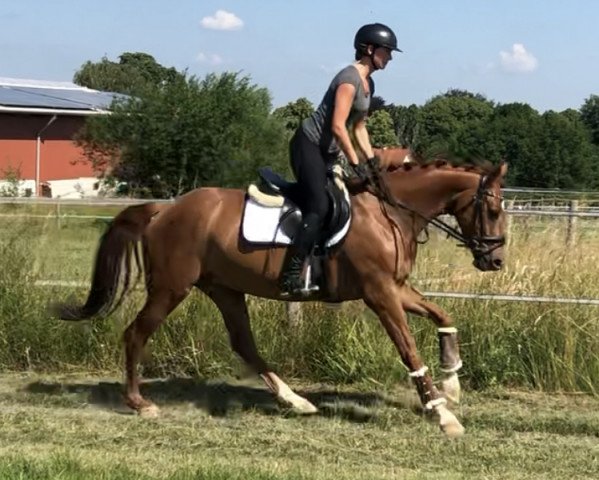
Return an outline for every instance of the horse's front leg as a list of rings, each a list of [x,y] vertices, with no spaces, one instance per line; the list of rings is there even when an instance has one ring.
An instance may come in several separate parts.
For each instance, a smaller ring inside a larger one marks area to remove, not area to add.
[[[447,401],[438,391],[434,385],[427,368],[423,363],[419,355],[407,322],[407,316],[403,307],[402,288],[388,281],[376,282],[369,282],[364,294],[364,299],[366,303],[378,316],[392,341],[395,345],[404,363],[409,371],[409,375],[415,384],[420,399],[425,411],[436,414],[441,429],[450,437],[463,435],[464,429],[453,413],[446,406]]]
[[[440,353],[440,368],[442,375],[440,384],[445,397],[453,403],[459,403],[461,390],[459,379],[457,373],[462,366],[462,361],[460,357],[457,330],[453,325],[453,321],[446,312],[436,305],[428,301],[415,289],[409,286],[404,286],[402,289],[402,295],[403,305],[406,311],[421,316],[427,316],[434,322],[438,329],[438,334]]]

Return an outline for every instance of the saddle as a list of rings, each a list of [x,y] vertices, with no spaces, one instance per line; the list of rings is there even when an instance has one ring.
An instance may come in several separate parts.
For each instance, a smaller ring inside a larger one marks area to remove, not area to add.
[[[300,227],[302,216],[298,203],[301,194],[297,183],[287,181],[267,167],[259,169],[260,183],[250,185],[248,189],[248,197],[256,203],[264,207],[281,208],[281,213],[279,217],[278,228],[282,233],[292,241]],[[351,210],[348,193],[342,178],[343,174],[340,165],[336,165],[328,171],[326,189],[329,201],[329,210],[315,248],[315,255],[324,255],[329,248],[342,239],[348,229],[351,215]]]

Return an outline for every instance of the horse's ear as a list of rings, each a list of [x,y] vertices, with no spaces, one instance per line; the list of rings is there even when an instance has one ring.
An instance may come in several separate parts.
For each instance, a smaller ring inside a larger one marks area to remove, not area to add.
[[[486,186],[490,185],[496,182],[502,183],[507,173],[508,168],[508,164],[503,161],[493,169],[487,176],[485,182]]]

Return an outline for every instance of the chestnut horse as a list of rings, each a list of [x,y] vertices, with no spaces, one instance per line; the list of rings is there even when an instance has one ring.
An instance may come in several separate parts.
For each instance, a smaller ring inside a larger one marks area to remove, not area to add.
[[[352,223],[342,244],[329,252],[326,262],[327,287],[306,298],[284,299],[338,302],[361,299],[375,312],[398,351],[415,385],[423,407],[449,437],[462,435],[463,427],[449,408],[447,400],[459,401],[460,388],[457,372],[461,365],[456,330],[449,316],[406,283],[416,258],[418,234],[431,222],[461,241],[473,254],[475,267],[483,271],[499,270],[503,262],[505,214],[502,207],[500,187],[507,170],[506,164],[491,168],[455,166],[440,161],[429,165],[407,164],[393,171],[381,170],[371,178],[371,182],[351,188]],[[137,366],[144,345],[173,309],[196,287],[210,297],[222,314],[233,350],[261,377],[280,402],[302,413],[314,413],[318,408],[297,394],[269,368],[256,350],[244,294],[273,299],[282,299],[278,279],[288,247],[249,247],[240,236],[240,228],[245,196],[242,190],[215,188],[199,188],[182,196],[173,204],[148,203],[129,207],[117,215],[100,241],[90,290],[86,303],[81,306],[60,305],[58,315],[65,320],[80,320],[107,313],[120,304],[130,284],[132,258],[140,265],[137,244],[141,243],[147,293],[145,305],[124,333],[126,357],[126,403],[140,414],[157,415],[158,408],[140,394]],[[438,329],[442,378],[438,390],[419,355],[408,325],[406,312],[431,318]],[[448,213],[456,218],[459,229],[453,228],[436,217]],[[120,282],[126,283],[118,296]]]
[[[420,163],[420,158],[415,155],[411,150],[399,147],[386,147],[382,148],[374,148],[373,151],[375,155],[379,160],[379,165],[384,169],[390,170],[399,168],[405,163],[415,162]]]

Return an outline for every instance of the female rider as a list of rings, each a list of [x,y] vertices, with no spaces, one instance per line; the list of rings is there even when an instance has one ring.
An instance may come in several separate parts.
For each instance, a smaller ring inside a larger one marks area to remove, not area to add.
[[[360,177],[364,177],[365,171],[350,137],[350,130],[365,159],[372,160],[373,152],[365,124],[374,90],[374,83],[370,76],[374,71],[383,69],[392,58],[392,51],[402,51],[397,48],[397,37],[389,27],[379,23],[363,25],[357,32],[354,40],[355,62],[341,70],[333,79],[320,104],[313,114],[304,120],[298,128],[290,142],[290,155],[291,165],[302,195],[299,206],[302,213],[302,224],[294,239],[295,252],[289,260],[280,280],[281,289],[284,294],[292,295],[302,291],[301,275],[306,258],[311,254],[328,210],[328,199],[326,191],[327,170],[336,159],[341,151]],[[307,289],[318,290],[317,285]]]

